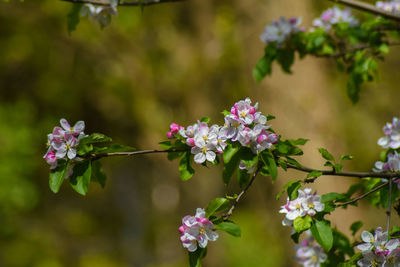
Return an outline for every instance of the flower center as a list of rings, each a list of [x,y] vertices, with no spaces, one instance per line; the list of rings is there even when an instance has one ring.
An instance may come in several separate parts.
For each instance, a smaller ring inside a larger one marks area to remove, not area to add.
[[[318,260],[318,256],[315,255],[311,257],[311,261],[314,263],[316,263]]]
[[[310,209],[313,209],[314,208],[314,204],[312,203],[311,203],[308,205]]]
[[[242,111],[241,113],[240,111],[240,117],[245,118],[246,116],[246,112]]]
[[[301,207],[300,203],[298,203],[295,205],[296,209],[300,209]]]
[[[205,154],[207,151],[207,147],[203,147],[201,151],[203,151],[201,152]]]
[[[203,235],[207,232],[206,231],[204,227],[201,227],[199,230],[199,234]]]

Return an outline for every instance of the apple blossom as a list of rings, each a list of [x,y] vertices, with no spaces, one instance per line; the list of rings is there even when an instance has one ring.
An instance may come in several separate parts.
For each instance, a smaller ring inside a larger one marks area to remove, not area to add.
[[[398,1],[391,1],[387,2],[379,1],[375,3],[376,7],[382,9],[387,12],[398,14],[400,14],[400,2]]]
[[[354,27],[358,25],[359,24],[358,20],[353,17],[350,9],[346,9],[342,10],[339,8],[335,6],[335,7],[327,9],[327,10],[323,12],[321,16],[313,21],[313,26],[317,28],[322,28],[326,31],[329,31],[332,27],[332,25],[343,22],[348,23],[350,27]]]
[[[306,267],[319,267],[321,263],[326,261],[327,257],[327,256],[323,251],[323,249],[318,243],[314,242],[314,239],[309,230],[305,232],[307,236],[306,239],[302,240],[299,244],[295,246],[295,250],[296,252],[295,256],[295,260],[302,265]]]
[[[265,29],[260,38],[263,42],[267,44],[275,42],[279,45],[282,45],[285,41],[289,40],[291,35],[301,31],[304,29],[298,28],[301,22],[301,18],[291,17],[293,18],[288,19],[284,17],[280,17],[279,20],[273,20],[271,24],[267,25]]]
[[[183,247],[187,248],[191,252],[196,251],[198,247],[203,248],[207,247],[208,241],[216,241],[219,237],[217,233],[213,230],[214,224],[209,220],[205,216],[205,211],[201,208],[197,208],[195,216],[185,216],[182,220],[183,225],[179,227],[179,231],[181,232],[182,236],[180,237]]]
[[[396,117],[392,118],[392,123],[387,123],[383,128],[383,130],[386,136],[383,137],[378,140],[378,145],[379,145],[386,149],[389,148],[396,149],[400,147],[400,120]]]

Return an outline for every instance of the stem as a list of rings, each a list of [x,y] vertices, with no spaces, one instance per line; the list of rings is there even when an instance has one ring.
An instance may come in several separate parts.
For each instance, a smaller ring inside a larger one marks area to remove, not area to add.
[[[357,201],[362,199],[375,192],[381,189],[390,183],[388,182],[386,182],[382,184],[362,195],[349,201],[335,205],[338,207],[350,204],[357,202]],[[390,180],[391,182],[391,179]]]
[[[190,151],[186,149],[179,149],[159,150],[155,149],[153,150],[141,150],[129,152],[112,152],[108,153],[92,154],[89,157],[89,158],[94,160],[106,157],[119,156],[133,156],[147,154],[165,153],[174,152],[181,152]]]
[[[120,0],[118,6],[146,6],[171,2],[178,2],[187,1],[185,0],[143,0],[128,1]],[[74,3],[87,3],[97,5],[109,6],[111,1],[107,0],[60,0],[62,1]]]
[[[247,191],[250,187],[254,181],[260,169],[259,167],[253,174],[249,182],[245,188],[238,194],[233,203],[226,214],[222,217],[223,219],[223,221],[227,221],[232,214],[237,205],[242,197]]]
[[[347,53],[356,52],[356,51],[366,49],[372,47],[368,44],[362,44],[351,48],[347,50],[342,51],[334,54],[325,54],[327,55],[321,54],[317,54],[314,56],[319,57],[336,58],[340,57],[344,57]],[[400,44],[400,43],[395,42],[393,43],[388,42],[387,45],[392,46],[399,46]]]
[[[363,11],[374,14],[380,16],[388,18],[393,20],[400,21],[400,16],[394,14],[389,12],[387,12],[372,5],[364,2],[352,0],[329,0],[329,1],[344,5]]]
[[[387,213],[386,211],[387,216],[386,231],[389,232],[390,223],[391,213],[392,191],[392,179],[390,179],[389,182],[389,193],[388,208]]]
[[[287,166],[287,168],[295,169],[304,172],[310,173],[313,171],[317,171],[322,173],[322,175],[333,176],[353,177],[358,178],[365,178],[369,177],[380,178],[385,178],[389,179],[390,178],[399,177],[400,173],[398,172],[389,173],[385,172],[378,173],[372,172],[342,172],[338,173],[333,170],[322,170],[314,169],[303,166],[299,166],[299,167],[292,164],[286,162]]]

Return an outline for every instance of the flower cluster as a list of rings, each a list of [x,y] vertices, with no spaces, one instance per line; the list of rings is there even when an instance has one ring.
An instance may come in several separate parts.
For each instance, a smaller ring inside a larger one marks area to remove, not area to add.
[[[400,2],[398,1],[393,1],[387,2],[380,1],[376,2],[376,7],[381,9],[387,12],[393,13],[396,14],[400,14]]]
[[[373,168],[373,171],[376,172],[382,172],[389,171],[396,172],[400,171],[400,156],[396,151],[394,154],[390,153],[387,156],[387,162],[385,162],[377,161],[375,164],[375,168]],[[400,187],[400,179],[393,180],[398,184],[399,189]],[[385,181],[387,180],[385,179],[381,179]]]
[[[375,231],[374,235],[367,231],[363,231],[361,235],[362,240],[366,243],[364,243],[357,245],[357,248],[362,251],[363,258],[356,263],[360,266],[400,266],[400,242],[398,239],[394,239],[388,240],[388,232],[383,232],[381,227],[378,227]]]
[[[296,199],[292,200],[287,199],[286,205],[282,206],[279,212],[286,214],[281,223],[285,226],[291,226],[294,220],[298,217],[303,217],[307,215],[314,216],[318,212],[324,211],[325,205],[321,201],[321,196],[317,195],[316,196],[316,192],[312,193],[312,189],[308,188],[303,189],[305,190],[298,190],[298,196]]]
[[[295,247],[296,254],[295,255],[295,260],[300,264],[306,267],[319,267],[321,263],[326,261],[327,257],[327,256],[323,251],[323,249],[318,243],[314,242],[314,239],[309,230],[305,232],[307,236],[307,238],[303,240],[297,245]]]
[[[385,134],[386,135],[378,140],[378,145],[379,145],[386,149],[389,148],[396,149],[400,147],[400,121],[398,118],[394,117],[392,121],[392,123],[387,123],[383,128],[383,130]]]
[[[216,241],[219,237],[217,233],[213,230],[214,224],[209,220],[205,216],[205,211],[201,208],[197,208],[195,216],[185,216],[182,220],[183,225],[178,228],[182,235],[181,235],[180,239],[183,245],[189,252],[193,252],[197,250],[198,246],[204,249],[207,245],[208,241]]]
[[[75,158],[77,153],[76,149],[79,143],[79,140],[85,137],[84,131],[85,125],[84,121],[78,121],[72,128],[66,119],[61,119],[60,123],[62,127],[57,126],[54,128],[52,133],[48,134],[48,144],[47,142],[48,149],[47,153],[43,157],[50,166],[51,169],[55,169],[57,166],[57,159],[65,159],[67,158],[71,160]]]
[[[87,16],[90,20],[91,19],[100,25],[102,28],[108,25],[111,21],[111,16],[114,15],[118,15],[117,8],[116,8],[118,4],[117,1],[110,1],[110,6],[101,5],[94,5],[89,3],[82,6],[81,10],[80,11],[80,15],[83,17]]]
[[[322,28],[326,31],[328,31],[333,27],[331,26],[335,24],[344,22],[349,24],[349,26],[354,27],[358,25],[358,20],[353,17],[351,13],[350,9],[346,9],[342,10],[339,8],[335,6],[335,7],[327,9],[327,10],[323,12],[321,16],[313,21],[313,26],[317,28]]]
[[[250,99],[246,98],[245,100],[241,100],[234,104],[229,114],[225,116],[225,122],[224,126],[214,125],[210,126],[205,122],[199,122],[186,128],[174,123],[170,124],[170,131],[166,134],[169,139],[179,138],[183,140],[187,145],[191,147],[191,153],[195,155],[193,160],[200,165],[206,161],[213,162],[216,157],[216,153],[222,153],[227,145],[227,141],[238,142],[243,146],[250,147],[252,151],[256,154],[266,149],[271,149],[278,140],[278,135],[267,131],[271,127],[266,125],[267,119],[261,112],[257,112],[258,106],[258,102],[253,106]]]
[[[260,37],[262,41],[268,44],[276,41],[278,45],[280,45],[290,38],[290,35],[304,30],[305,29],[297,27],[301,24],[301,18],[293,17],[289,19],[280,16],[279,20],[273,20],[271,24],[267,25],[264,31]]]

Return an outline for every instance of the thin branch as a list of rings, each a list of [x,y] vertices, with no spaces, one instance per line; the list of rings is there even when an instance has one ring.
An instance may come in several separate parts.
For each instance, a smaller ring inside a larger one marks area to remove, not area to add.
[[[167,153],[172,152],[181,152],[190,151],[187,149],[177,149],[163,150],[159,150],[155,149],[153,150],[142,150],[127,152],[113,152],[107,153],[91,154],[89,157],[90,159],[95,160],[106,157],[121,156],[133,156],[147,154]]]
[[[249,182],[245,188],[238,194],[233,203],[226,214],[222,217],[223,219],[223,221],[227,221],[232,214],[237,205],[242,197],[247,191],[250,187],[254,181],[260,169],[259,167],[253,174]]]
[[[344,50],[340,52],[333,54],[318,54],[314,56],[319,57],[337,58],[346,56],[347,53],[356,52],[356,51],[366,49],[372,47],[368,44],[360,44],[360,45],[353,47],[347,50]],[[399,46],[400,44],[400,43],[396,42],[391,42],[393,43],[388,42],[387,45],[390,46]]]
[[[389,12],[387,12],[372,5],[364,2],[352,0],[329,0],[329,1],[344,5],[363,11],[374,14],[380,16],[388,18],[393,20],[400,21],[400,16],[394,14]]]
[[[182,2],[187,0],[146,0],[140,1],[142,0],[128,1],[120,0],[118,6],[147,6],[171,2]],[[63,1],[74,3],[81,3],[85,4],[86,3],[90,4],[107,6],[111,5],[109,0],[60,0]]]
[[[390,222],[391,215],[392,193],[392,179],[389,179],[389,195],[388,204],[388,208],[387,213],[386,211],[387,216],[386,231],[389,232]]]
[[[389,181],[388,181],[371,190],[360,196],[349,201],[343,203],[337,204],[335,205],[338,207],[354,203],[360,200],[377,191],[381,189],[389,184]],[[390,180],[391,182],[391,179]]]
[[[358,178],[365,178],[369,177],[380,178],[390,178],[399,177],[400,173],[398,172],[391,173],[383,172],[379,173],[371,172],[342,172],[338,173],[333,170],[322,170],[314,169],[303,166],[296,166],[292,164],[288,163],[285,164],[287,164],[287,168],[295,169],[304,172],[310,173],[314,171],[317,171],[322,173],[322,175],[333,176],[353,177]]]

